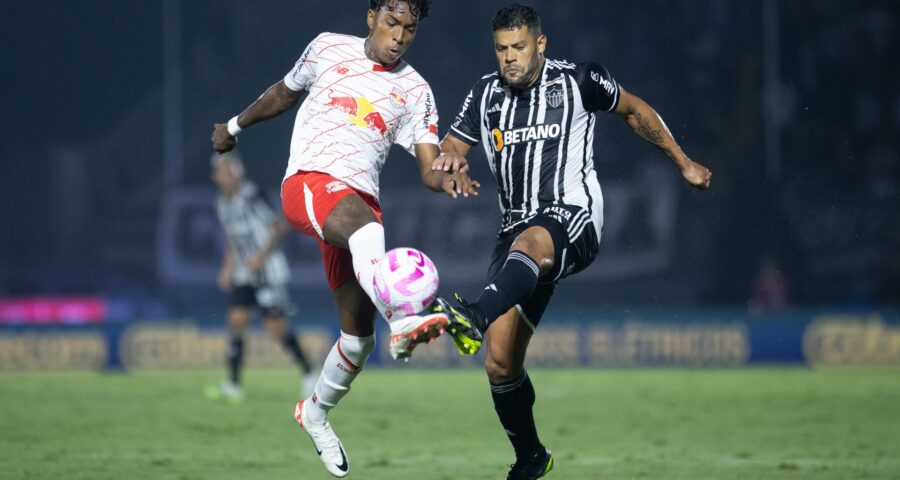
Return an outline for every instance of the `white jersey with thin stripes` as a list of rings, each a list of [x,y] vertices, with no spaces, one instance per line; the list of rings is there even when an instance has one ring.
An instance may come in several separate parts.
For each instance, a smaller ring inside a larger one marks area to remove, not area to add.
[[[334,33],[322,33],[309,44],[294,67],[284,78],[285,85],[293,91],[307,90],[309,94],[297,113],[292,137],[290,158],[285,179],[300,171],[315,171],[327,173],[356,189],[378,197],[380,173],[392,144],[397,144],[415,156],[415,145],[423,143],[438,144],[437,126],[438,115],[430,86],[411,66],[402,60],[385,67],[368,59],[364,51],[364,38]]]
[[[258,287],[283,285],[288,282],[290,275],[286,257],[279,248],[270,253],[264,266],[257,273],[252,273],[247,266],[270,241],[274,223],[279,217],[259,191],[254,183],[244,180],[234,195],[228,196],[220,194],[217,199],[216,208],[218,217],[222,225],[234,255],[234,268],[232,280],[233,285],[246,285]]]

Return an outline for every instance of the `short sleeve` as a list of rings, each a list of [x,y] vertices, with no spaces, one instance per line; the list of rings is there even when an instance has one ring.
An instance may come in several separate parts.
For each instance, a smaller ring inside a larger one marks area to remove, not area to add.
[[[465,100],[450,129],[454,136],[466,143],[470,145],[474,145],[478,143],[481,135],[480,128],[480,95],[475,96],[478,90],[478,83],[470,91]]]
[[[428,83],[423,81],[421,85],[411,91],[409,97],[414,99],[410,114],[404,119],[404,124],[400,127],[395,144],[399,145],[415,156],[415,144],[439,144],[438,129],[438,122],[439,118],[433,93]]]
[[[284,82],[287,87],[294,91],[308,90],[315,80],[317,75],[318,51],[318,44],[319,36],[308,45],[299,59],[291,70],[284,78]]]
[[[614,110],[618,104],[619,94],[619,86],[605,67],[596,63],[577,63],[574,75],[580,90],[585,110],[593,112],[600,111],[608,112]]]

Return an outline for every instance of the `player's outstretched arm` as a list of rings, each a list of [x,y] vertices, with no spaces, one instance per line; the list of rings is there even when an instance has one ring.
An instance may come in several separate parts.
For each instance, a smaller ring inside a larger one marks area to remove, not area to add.
[[[468,167],[465,163],[465,159],[450,152],[442,152],[438,145],[425,143],[426,144],[416,144],[415,149],[417,159],[423,184],[433,191],[446,193],[456,199],[460,194],[467,197],[469,194],[478,195],[477,188],[481,186],[478,181],[471,179],[467,173]],[[454,171],[447,171],[433,167],[437,162],[460,166]]]
[[[666,154],[680,169],[684,178],[694,187],[701,190],[709,188],[712,174],[707,168],[700,164],[691,160],[682,150],[661,118],[655,110],[638,96],[629,93],[619,85],[619,101],[614,112],[622,117],[635,133],[648,142],[663,150]]]
[[[215,152],[223,153],[232,150],[236,144],[236,136],[241,130],[259,122],[272,118],[284,112],[293,109],[306,91],[294,91],[287,87],[282,79],[269,88],[254,102],[240,114],[232,118],[228,123],[215,123],[211,138]]]

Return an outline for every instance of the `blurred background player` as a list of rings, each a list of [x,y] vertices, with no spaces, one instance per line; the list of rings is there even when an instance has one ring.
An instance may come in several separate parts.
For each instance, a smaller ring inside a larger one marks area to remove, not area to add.
[[[316,378],[287,319],[292,308],[287,287],[290,276],[286,258],[278,246],[288,228],[267,202],[255,184],[244,177],[244,166],[237,151],[221,154],[213,154],[211,161],[211,177],[219,189],[215,210],[228,238],[217,283],[223,291],[230,293],[230,304],[227,314],[229,337],[227,356],[228,378],[222,381],[217,390],[214,386],[208,390],[209,396],[240,400],[244,395],[240,380],[245,348],[245,334],[254,308],[258,308],[264,319],[265,327],[275,341],[280,343],[303,372],[301,392],[304,396],[312,393]]]
[[[400,59],[414,41],[420,21],[429,15],[429,0],[370,0],[366,21],[369,31],[367,38],[322,32],[306,48],[290,72],[261,95],[253,104],[226,124],[215,124],[212,136],[213,148],[219,152],[231,151],[241,130],[292,109],[305,96],[296,116],[288,166],[282,186],[283,212],[294,228],[318,241],[330,287],[336,297],[342,333],[327,357],[313,395],[295,406],[296,419],[309,435],[325,468],[335,476],[344,477],[350,469],[346,452],[327,419],[327,414],[346,394],[375,346],[374,323],[376,307],[386,319],[391,330],[390,352],[394,358],[408,357],[417,344],[430,341],[442,334],[448,322],[446,314],[436,312],[391,319],[373,292],[374,270],[386,251],[378,197],[379,175],[391,145],[398,144],[417,158],[422,183],[432,190],[456,196],[469,193],[473,187],[465,173],[434,171],[431,164],[440,154],[437,132],[438,115],[430,85],[408,64]]]
[[[533,414],[535,392],[524,365],[527,347],[559,280],[589,267],[596,256],[603,223],[603,197],[594,167],[592,145],[596,112],[612,112],[622,117],[638,136],[664,151],[680,170],[687,183],[701,190],[710,186],[711,172],[685,155],[655,110],[620,87],[604,67],[596,63],[573,63],[544,59],[547,37],[542,34],[540,18],[534,9],[513,3],[499,10],[493,21],[494,48],[500,69],[476,82],[442,144],[442,151],[455,153],[455,162],[481,141],[498,184],[502,223],[488,272],[488,284],[474,303],[452,307],[440,298],[434,311],[451,312],[450,331],[462,353],[473,355],[481,346],[483,331],[488,348],[485,363],[496,411],[518,458],[508,474],[508,479],[535,479],[543,476],[553,468],[553,457],[538,439]],[[443,170],[459,168],[448,155],[435,162],[434,168]]]

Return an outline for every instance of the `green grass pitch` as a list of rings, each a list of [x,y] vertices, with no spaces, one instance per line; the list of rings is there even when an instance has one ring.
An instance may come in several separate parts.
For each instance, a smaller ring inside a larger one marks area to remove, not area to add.
[[[536,414],[542,439],[555,455],[557,465],[547,479],[817,479],[900,479],[900,383],[897,369],[850,369],[826,370],[761,368],[740,370],[531,370],[538,396]],[[201,394],[205,385],[217,381],[222,372],[0,374],[0,479],[332,479],[321,466],[308,439],[291,417],[298,390],[298,376],[286,371],[249,370],[245,375],[248,398],[239,405],[211,402]],[[513,455],[494,413],[484,373],[478,370],[429,371],[398,369],[365,370],[331,419],[349,454],[352,479],[503,479]]]

